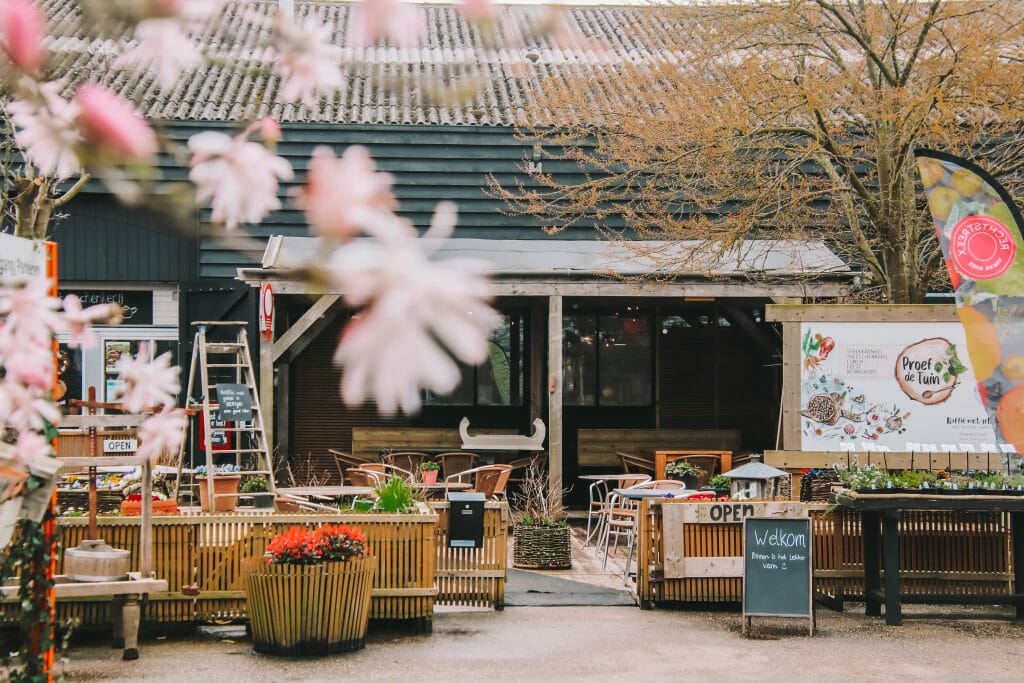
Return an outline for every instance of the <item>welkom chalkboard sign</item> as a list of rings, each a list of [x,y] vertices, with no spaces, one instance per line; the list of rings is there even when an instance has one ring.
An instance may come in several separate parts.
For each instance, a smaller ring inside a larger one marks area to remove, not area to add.
[[[810,518],[786,518],[748,517],[744,519],[743,540],[743,632],[748,633],[750,626],[750,618],[756,616],[796,617],[809,619],[809,634],[813,636],[814,624],[812,541],[811,522]]]
[[[217,401],[219,405],[218,416],[223,421],[245,422],[252,419],[252,399],[247,385],[241,384],[223,384],[216,384]]]

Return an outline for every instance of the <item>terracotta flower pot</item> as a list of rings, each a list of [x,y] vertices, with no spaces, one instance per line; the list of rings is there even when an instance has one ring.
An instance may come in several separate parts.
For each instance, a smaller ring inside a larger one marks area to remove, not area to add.
[[[241,475],[233,474],[221,474],[214,477],[214,494],[237,493]],[[219,512],[234,511],[237,506],[237,497],[216,497],[214,511]],[[201,505],[204,511],[209,510],[208,501],[209,497],[208,490],[208,480],[206,476],[197,476]]]
[[[421,473],[422,482],[427,485],[432,485],[436,484],[438,476],[438,470],[422,470]]]
[[[152,513],[155,515],[177,515],[179,511],[176,500],[173,499],[161,500],[152,500]],[[142,505],[142,501],[126,500],[120,504],[121,513],[126,516],[137,516],[141,515]]]
[[[258,652],[279,655],[322,655],[363,648],[369,619],[371,591],[378,564],[377,556],[361,556],[345,561],[306,565],[266,564],[262,557],[246,560],[244,581],[254,649]]]

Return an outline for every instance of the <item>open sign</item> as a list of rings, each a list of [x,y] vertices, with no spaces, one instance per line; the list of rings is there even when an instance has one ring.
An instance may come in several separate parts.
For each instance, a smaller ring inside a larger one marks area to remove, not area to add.
[[[138,443],[137,439],[131,438],[120,438],[116,439],[107,439],[103,441],[103,453],[133,453],[138,450]]]

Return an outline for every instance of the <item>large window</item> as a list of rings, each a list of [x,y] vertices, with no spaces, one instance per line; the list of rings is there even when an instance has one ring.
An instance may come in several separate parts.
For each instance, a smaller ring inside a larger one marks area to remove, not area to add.
[[[647,406],[653,403],[653,368],[651,314],[634,303],[613,310],[592,312],[575,310],[565,316],[563,327],[563,401],[565,405],[580,406]]]
[[[488,347],[488,360],[483,364],[477,367],[459,364],[463,379],[452,393],[442,396],[425,391],[424,400],[425,405],[480,406],[521,406],[524,400],[525,356],[525,345],[524,314],[520,312],[507,312],[502,317],[502,322],[492,334]]]

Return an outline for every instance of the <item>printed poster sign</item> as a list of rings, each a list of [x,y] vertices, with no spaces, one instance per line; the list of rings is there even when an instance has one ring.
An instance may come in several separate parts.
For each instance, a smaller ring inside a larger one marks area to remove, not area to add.
[[[801,325],[802,354],[801,377],[801,448],[806,451],[981,452],[1013,452],[1011,446],[998,446],[993,421],[982,402],[968,356],[963,326],[957,323],[805,323]]]

